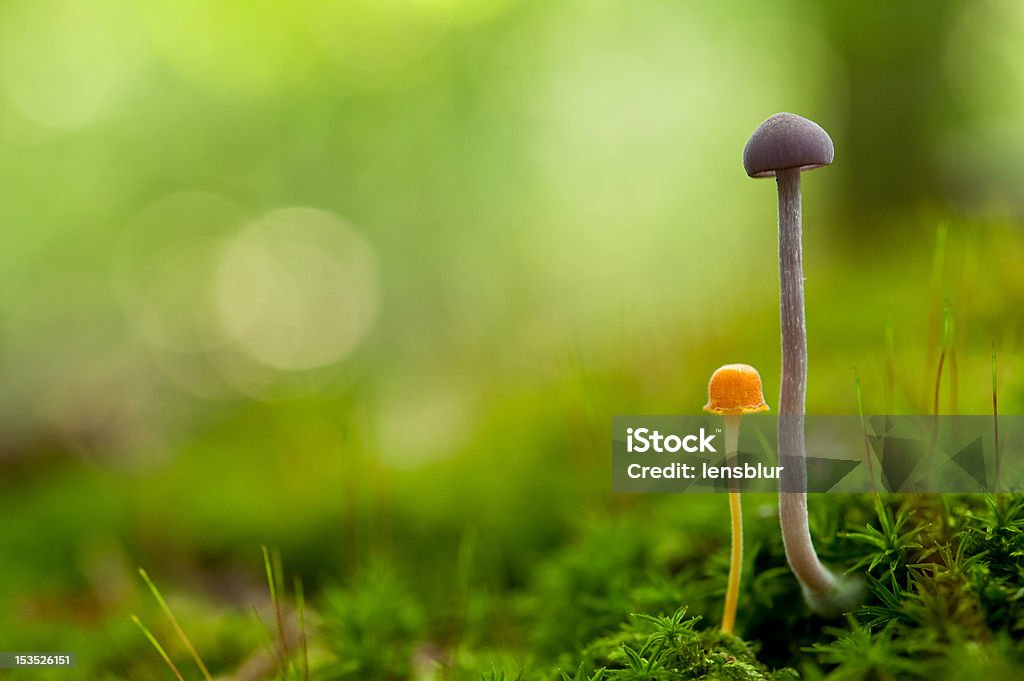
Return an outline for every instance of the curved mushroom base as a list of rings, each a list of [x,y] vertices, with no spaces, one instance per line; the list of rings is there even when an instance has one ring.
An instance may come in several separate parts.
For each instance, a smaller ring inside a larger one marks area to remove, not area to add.
[[[866,584],[859,577],[842,575],[834,577],[831,588],[823,593],[816,593],[805,587],[802,588],[805,601],[812,612],[822,617],[833,618],[852,611],[863,603],[867,594]]]

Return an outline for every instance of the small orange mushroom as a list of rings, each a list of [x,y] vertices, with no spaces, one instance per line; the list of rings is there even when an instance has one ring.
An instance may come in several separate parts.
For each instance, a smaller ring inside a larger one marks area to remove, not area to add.
[[[714,372],[709,383],[709,402],[703,407],[706,412],[723,415],[740,415],[767,411],[769,407],[764,400],[762,383],[759,373],[754,367],[744,364],[730,364],[721,367]]]
[[[704,407],[705,412],[723,415],[727,464],[736,457],[740,419],[742,415],[767,411],[769,407],[764,400],[762,382],[759,374],[754,367],[744,364],[730,364],[721,367],[714,372],[709,383],[709,401]],[[734,482],[729,493],[731,524],[731,543],[730,564],[722,623],[722,630],[731,634],[735,624],[742,563],[742,511],[740,493]]]

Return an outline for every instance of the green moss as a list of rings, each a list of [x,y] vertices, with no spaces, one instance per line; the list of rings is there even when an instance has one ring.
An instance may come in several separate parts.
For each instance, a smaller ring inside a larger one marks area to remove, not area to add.
[[[697,630],[700,617],[687,617],[685,607],[668,616],[654,617],[640,614],[635,615],[616,632],[593,642],[583,650],[577,676],[592,680],[599,673],[606,679],[660,679],[697,680],[702,679],[760,681],[799,678],[793,670],[772,671],[757,660],[753,647],[740,639],[715,629]]]

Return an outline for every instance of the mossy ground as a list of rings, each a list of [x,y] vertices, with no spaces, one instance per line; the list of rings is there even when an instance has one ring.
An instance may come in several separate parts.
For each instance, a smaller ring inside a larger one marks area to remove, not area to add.
[[[1024,666],[1024,496],[912,496],[886,497],[812,495],[812,530],[824,561],[865,579],[868,594],[863,605],[844,617],[827,621],[810,613],[784,560],[772,496],[747,497],[746,552],[736,637],[718,630],[726,571],[727,541],[724,515],[689,510],[725,510],[725,498],[714,497],[696,505],[686,498],[663,499],[588,520],[576,528],[573,539],[542,558],[523,582],[498,588],[473,570],[483,541],[465,538],[454,559],[463,567],[447,603],[417,590],[407,567],[367,563],[340,584],[326,585],[312,596],[305,612],[304,643],[295,629],[295,604],[288,587],[279,599],[288,631],[281,656],[271,608],[260,617],[220,616],[214,621],[200,599],[180,596],[170,603],[215,675],[236,673],[264,652],[266,678],[321,680],[464,679],[579,681],[661,679],[783,680],[796,679],[1018,679]],[[107,673],[85,667],[90,678],[171,678],[142,636],[127,641],[120,626],[107,626],[103,637],[134,651],[129,657],[103,660]],[[187,678],[202,678],[159,612],[142,603],[145,617]]]

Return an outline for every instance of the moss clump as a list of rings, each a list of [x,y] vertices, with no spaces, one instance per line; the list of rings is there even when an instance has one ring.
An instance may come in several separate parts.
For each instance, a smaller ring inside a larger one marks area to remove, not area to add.
[[[758,661],[753,648],[741,639],[716,629],[697,630],[698,617],[687,617],[685,607],[668,616],[655,617],[639,614],[635,615],[616,632],[598,639],[585,648],[575,678],[562,673],[563,679],[570,681],[593,681],[597,679],[644,680],[656,679],[673,680],[768,681],[798,679],[798,675],[791,669],[772,671]]]

